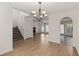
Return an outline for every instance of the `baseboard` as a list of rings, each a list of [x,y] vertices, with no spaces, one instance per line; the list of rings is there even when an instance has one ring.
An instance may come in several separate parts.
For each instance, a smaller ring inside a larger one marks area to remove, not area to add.
[[[2,56],[2,55],[7,53],[11,51],[13,51],[13,49],[6,49],[8,50],[4,50],[0,51],[0,55]]]
[[[79,56],[79,49],[76,47],[75,47],[78,53]]]
[[[61,42],[51,40],[47,40],[50,42],[53,42],[61,44],[59,43]]]
[[[34,37],[28,37],[30,38],[25,38],[24,40],[30,39]]]

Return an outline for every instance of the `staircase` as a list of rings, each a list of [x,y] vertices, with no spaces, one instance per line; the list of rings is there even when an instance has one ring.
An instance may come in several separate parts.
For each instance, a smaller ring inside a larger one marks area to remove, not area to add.
[[[23,39],[22,35],[17,26],[13,28],[13,41],[22,40]]]

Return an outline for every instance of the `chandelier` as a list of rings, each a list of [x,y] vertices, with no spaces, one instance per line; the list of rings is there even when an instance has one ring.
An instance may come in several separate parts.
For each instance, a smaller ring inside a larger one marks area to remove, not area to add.
[[[46,16],[48,16],[46,11],[44,10],[42,10],[41,5],[42,7],[42,2],[38,2],[39,6],[38,12],[33,10],[32,13],[33,17],[37,19],[39,20],[37,21],[40,21],[46,18],[48,17]]]

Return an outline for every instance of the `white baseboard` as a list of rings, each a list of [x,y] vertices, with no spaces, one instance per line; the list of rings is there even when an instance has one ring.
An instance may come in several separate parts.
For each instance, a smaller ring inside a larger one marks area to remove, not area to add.
[[[75,47],[78,53],[79,56],[79,48]]]
[[[61,42],[51,40],[47,40],[50,42],[53,42],[61,44],[59,43]]]
[[[6,49],[8,50],[4,50],[0,51],[0,55],[2,55],[11,51],[13,51],[13,49]]]

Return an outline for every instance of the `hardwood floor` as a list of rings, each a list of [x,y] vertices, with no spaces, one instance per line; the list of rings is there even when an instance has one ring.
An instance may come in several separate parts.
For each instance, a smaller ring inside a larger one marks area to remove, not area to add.
[[[78,54],[75,48],[73,47],[68,46],[59,44],[57,43],[52,42],[48,42],[48,34],[37,34],[34,38],[30,38],[25,40],[16,41],[14,44],[14,50],[10,52],[3,55],[4,56],[74,56],[72,55],[76,56],[75,55],[77,56]]]

